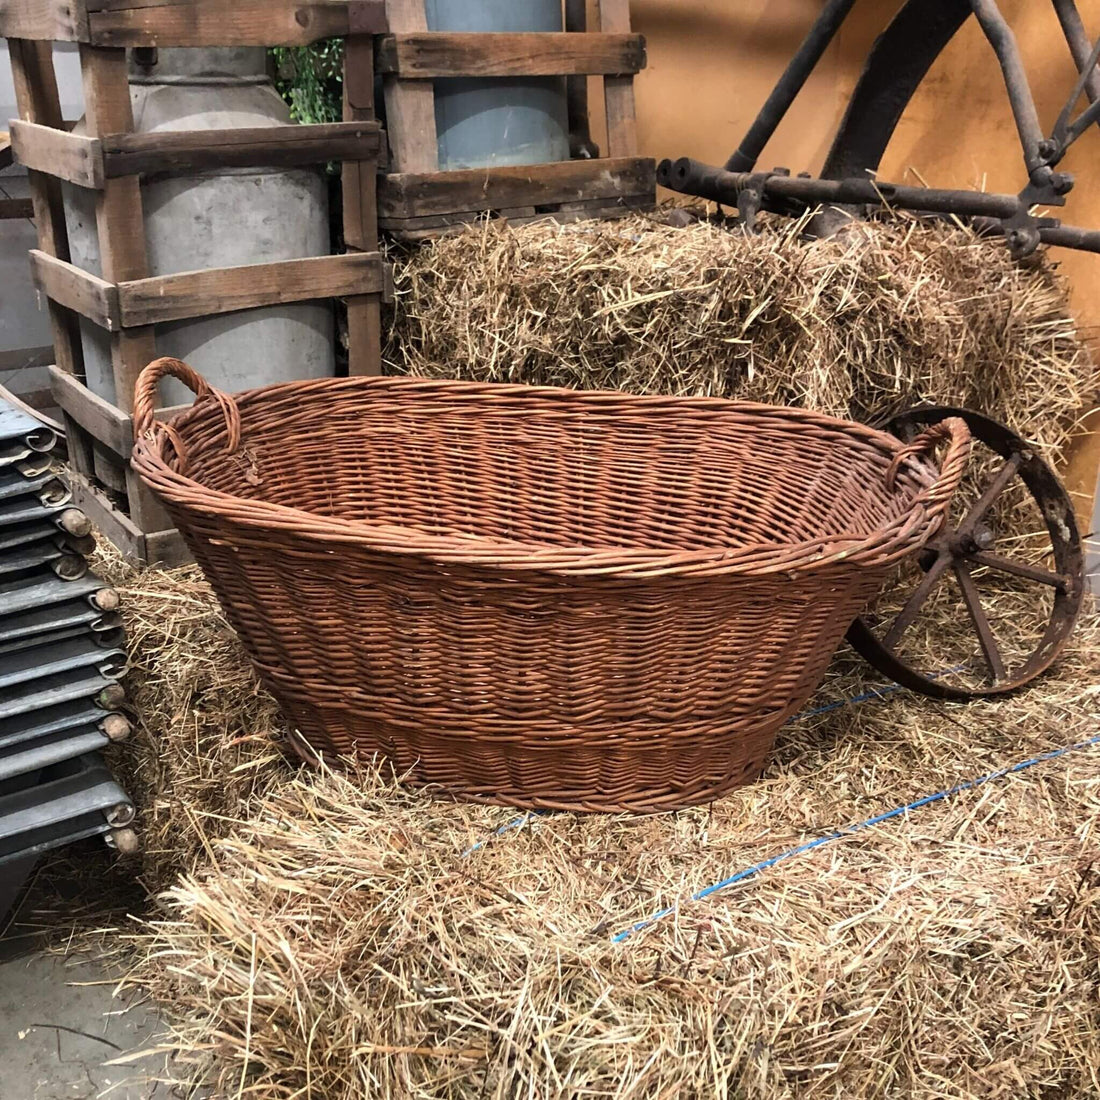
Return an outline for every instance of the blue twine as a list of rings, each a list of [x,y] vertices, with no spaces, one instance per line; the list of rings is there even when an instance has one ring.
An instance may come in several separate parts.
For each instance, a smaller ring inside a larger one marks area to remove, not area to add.
[[[528,822],[531,818],[542,815],[545,811],[532,811],[520,816],[495,830],[491,836],[476,843],[462,853],[463,858],[484,847],[494,836],[498,836],[514,829],[520,828]]]
[[[805,843],[755,864],[719,882],[706,887],[691,895],[690,901],[699,901],[772,867],[782,861],[887,821],[895,817],[978,787],[993,781],[1065,755],[1100,743],[1100,734],[1087,739],[1040,755],[929,795],[834,832]],[[680,907],[679,903],[659,911],[612,937],[611,943],[621,943],[632,935],[677,912]]]

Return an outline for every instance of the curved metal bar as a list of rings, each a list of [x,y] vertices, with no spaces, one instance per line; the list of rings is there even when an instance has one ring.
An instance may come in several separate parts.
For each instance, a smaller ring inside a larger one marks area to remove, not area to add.
[[[728,171],[748,172],[753,169],[764,147],[773,134],[854,5],[855,0],[829,0],[775,86],[736,151],[727,160],[726,167]]]
[[[1040,148],[1045,140],[1026,73],[1016,42],[1015,36],[994,0],[970,0],[973,11],[996,54],[1001,67],[1013,114],[1029,174],[1045,163]]]
[[[826,179],[842,179],[877,171],[888,144],[904,111],[932,65],[955,34],[972,13],[968,0],[908,0],[875,43],[850,99],[821,173]]]
[[[1096,70],[1100,41],[1095,47],[1091,46],[1090,41],[1076,6],[1075,0],[1051,0],[1080,77],[1077,85],[1061,111],[1052,136],[1057,140],[1066,127],[1073,108],[1083,89],[1090,102],[1096,102],[1100,97],[1100,75]]]

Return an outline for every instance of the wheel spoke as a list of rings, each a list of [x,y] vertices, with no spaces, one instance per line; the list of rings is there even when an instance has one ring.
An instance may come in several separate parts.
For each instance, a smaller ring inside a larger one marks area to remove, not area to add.
[[[967,610],[975,628],[984,655],[995,683],[1004,679],[1006,672],[989,622],[981,605],[978,590],[966,562],[956,560],[952,566],[961,591]]]
[[[884,639],[882,644],[889,649],[896,649],[902,636],[915,619],[924,603],[951,563],[951,555],[941,550],[939,555],[928,570],[894,621]]]
[[[984,517],[996,499],[1015,476],[1022,461],[1022,455],[1015,451],[1005,462],[966,515],[958,529],[959,535],[969,535]]]
[[[1066,578],[1060,574],[985,551],[978,551],[970,556],[970,560],[973,564],[987,567],[996,571],[1017,576],[1064,591],[1068,588]]]

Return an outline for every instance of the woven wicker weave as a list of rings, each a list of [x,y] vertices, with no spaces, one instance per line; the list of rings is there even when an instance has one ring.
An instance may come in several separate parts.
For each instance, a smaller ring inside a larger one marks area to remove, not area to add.
[[[906,447],[888,435],[810,412],[730,402],[390,378],[293,382],[228,398],[178,360],[160,359],[144,370],[136,390],[134,467],[167,504],[263,678],[309,746],[324,756],[384,754],[414,782],[438,784],[457,795],[525,807],[649,811],[708,801],[759,774],[778,728],[811,694],[851,620],[879,587],[890,565],[919,548],[936,532],[965,466],[970,438],[958,420]],[[201,400],[167,426],[153,424],[156,383],[168,373],[195,389]],[[950,444],[940,474],[921,457],[942,435]]]

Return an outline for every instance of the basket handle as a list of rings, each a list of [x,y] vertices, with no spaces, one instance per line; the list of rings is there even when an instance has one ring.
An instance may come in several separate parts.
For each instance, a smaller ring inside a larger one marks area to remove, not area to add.
[[[924,503],[933,511],[943,511],[949,503],[965,472],[971,448],[971,434],[965,421],[958,417],[949,417],[927,428],[896,453],[886,473],[885,483],[888,492],[894,492],[898,471],[906,461],[917,456],[930,458],[939,443],[946,442],[948,447],[935,482],[920,493],[916,499]]]
[[[224,415],[228,440],[228,453],[234,453],[240,444],[240,413],[236,402],[232,396],[211,386],[203,377],[183,361],[172,357],[161,357],[149,363],[141,372],[135,385],[132,416],[135,442],[150,433],[162,433],[168,436],[176,453],[180,472],[185,472],[187,464],[186,447],[179,433],[171,424],[157,421],[154,416],[159,382],[164,377],[174,377],[193,391],[198,400],[210,397],[218,403]]]

